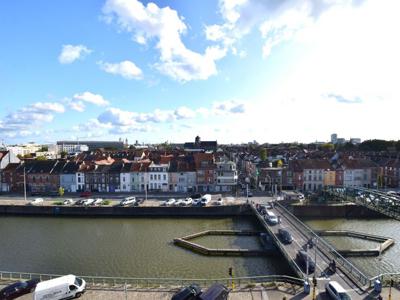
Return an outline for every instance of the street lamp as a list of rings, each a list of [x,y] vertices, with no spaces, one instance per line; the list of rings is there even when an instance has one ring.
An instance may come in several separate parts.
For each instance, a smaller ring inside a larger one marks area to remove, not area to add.
[[[246,202],[248,203],[249,202],[248,197],[248,191],[249,193],[248,189],[248,185],[250,182],[250,178],[248,177],[245,178],[246,186]]]

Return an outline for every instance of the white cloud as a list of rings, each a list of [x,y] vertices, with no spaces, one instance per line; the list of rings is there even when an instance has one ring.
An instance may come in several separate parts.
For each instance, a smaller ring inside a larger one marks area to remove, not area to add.
[[[76,101],[71,100],[68,104],[71,109],[79,112],[83,112],[85,109],[85,104],[81,101]]]
[[[101,95],[99,94],[95,94],[87,91],[86,92],[79,94],[75,94],[73,97],[74,101],[75,100],[81,101],[93,104],[99,106],[107,106],[111,103],[108,100],[104,99],[105,98]]]
[[[61,64],[68,64],[72,63],[77,60],[83,58],[92,52],[93,51],[83,45],[63,45],[62,50],[58,58],[58,59]]]
[[[126,60],[119,63],[115,63],[99,62],[100,68],[106,72],[111,74],[123,76],[122,77],[129,80],[136,79],[141,79],[143,74],[141,69],[136,66],[133,62]]]
[[[268,57],[274,47],[293,38],[295,34],[311,25],[320,18],[321,15],[333,8],[340,7],[349,7],[360,4],[363,0],[354,1],[350,0],[317,1],[313,0],[288,0],[276,1],[254,0],[219,0],[220,12],[224,20],[223,24],[213,24],[205,27],[205,34],[207,39],[211,41],[222,42],[223,45],[231,48],[233,54],[240,53],[234,46],[235,42],[251,32],[255,27],[259,30],[264,41],[264,45],[262,51],[264,57]]]
[[[15,112],[9,114],[4,117],[0,122],[0,132],[8,137],[18,137],[32,135],[35,133],[34,129],[40,126],[44,123],[48,123],[54,120],[54,113],[64,113],[65,109],[63,105],[57,102],[37,102],[30,105],[23,107]]]
[[[156,48],[160,51],[160,57],[156,67],[159,71],[179,81],[185,81],[206,79],[213,75],[217,74],[216,61],[220,59],[226,55],[226,50],[219,47],[207,47],[204,54],[197,53],[187,48],[182,41],[181,36],[186,33],[187,27],[176,11],[168,7],[161,8],[155,4],[151,2],[144,6],[139,0],[108,0],[104,6],[103,11],[108,21],[115,20],[121,29],[134,34],[134,40],[140,44],[146,44],[153,39],[157,40]]]
[[[231,101],[215,102],[213,105],[213,112],[218,115],[221,114],[237,114],[244,113],[246,109],[245,108],[245,104],[234,100],[229,100]]]
[[[113,125],[122,126],[126,126],[133,125],[135,122],[134,118],[137,114],[132,112],[126,111],[116,108],[108,108],[106,111],[99,115],[98,120],[103,123],[109,123]]]

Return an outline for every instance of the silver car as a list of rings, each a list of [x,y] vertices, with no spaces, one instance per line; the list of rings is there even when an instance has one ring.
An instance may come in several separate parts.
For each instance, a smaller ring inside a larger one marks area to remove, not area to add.
[[[351,300],[351,298],[346,292],[344,289],[338,282],[334,281],[330,281],[325,285],[326,293],[331,299],[338,300]]]

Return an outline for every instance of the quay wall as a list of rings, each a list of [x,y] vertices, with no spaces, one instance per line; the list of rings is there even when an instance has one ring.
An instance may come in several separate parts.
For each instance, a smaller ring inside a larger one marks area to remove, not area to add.
[[[335,204],[331,205],[327,204],[310,204],[306,205],[290,205],[289,209],[296,217],[303,218],[387,218],[378,212],[374,211],[362,206],[355,204]]]
[[[111,206],[90,207],[76,206],[46,206],[42,205],[38,206],[26,205],[0,205],[0,215],[49,216],[66,216],[89,217],[186,217],[211,217],[250,216],[254,215],[249,204],[243,204],[241,205],[209,206],[210,207],[184,207],[146,206],[131,207]],[[293,205],[289,206],[289,210],[296,216],[300,218],[379,218],[386,217],[365,207],[354,204],[333,205],[319,204],[313,204],[311,205]]]
[[[111,207],[107,206],[99,207],[67,206],[48,206],[16,205],[0,205],[0,215],[47,216],[67,216],[90,217],[180,217],[184,216],[191,217],[215,217],[238,216],[248,216],[253,215],[249,205],[231,205],[221,206],[199,207],[164,207],[160,206],[148,207],[127,207],[115,206]]]

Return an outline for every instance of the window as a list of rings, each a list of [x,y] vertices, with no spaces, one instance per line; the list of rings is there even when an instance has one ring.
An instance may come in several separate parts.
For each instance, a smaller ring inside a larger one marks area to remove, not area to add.
[[[153,176],[154,175],[150,174],[150,180],[153,180]],[[142,178],[143,178],[143,177],[142,176]]]
[[[158,180],[161,180],[161,176],[162,175],[158,174]]]
[[[163,174],[163,179],[165,182],[166,178],[166,174]]]

